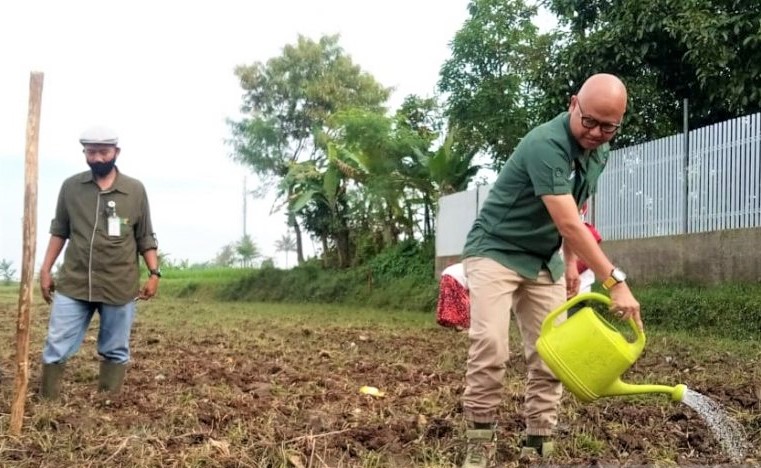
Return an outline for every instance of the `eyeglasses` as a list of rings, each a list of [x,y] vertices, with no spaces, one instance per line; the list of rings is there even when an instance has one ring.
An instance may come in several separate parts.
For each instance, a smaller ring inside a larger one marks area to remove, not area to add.
[[[595,128],[599,126],[601,131],[608,134],[617,132],[620,128],[620,124],[607,123],[601,122],[594,118],[585,115],[578,100],[577,99],[577,104],[581,118],[582,126],[590,130]]]
[[[105,157],[110,155],[113,148],[85,148],[84,150],[83,148],[83,153],[87,156],[93,156],[100,155]]]

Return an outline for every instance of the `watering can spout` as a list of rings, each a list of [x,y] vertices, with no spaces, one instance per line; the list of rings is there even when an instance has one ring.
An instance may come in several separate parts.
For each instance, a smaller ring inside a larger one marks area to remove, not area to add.
[[[670,395],[671,399],[676,402],[681,402],[687,388],[685,385],[681,384],[675,386],[657,385],[636,385],[625,383],[619,379],[613,382],[609,388],[605,391],[605,396],[615,396],[654,393],[662,393]]]

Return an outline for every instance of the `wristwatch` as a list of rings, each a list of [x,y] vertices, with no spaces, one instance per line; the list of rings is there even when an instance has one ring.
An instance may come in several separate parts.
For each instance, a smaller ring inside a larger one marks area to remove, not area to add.
[[[162,275],[161,274],[160,269],[156,268],[158,269],[149,269],[149,276],[156,276],[160,279]]]
[[[609,277],[602,283],[603,287],[607,290],[611,289],[615,285],[625,281],[627,276],[622,270],[617,267],[614,267]]]

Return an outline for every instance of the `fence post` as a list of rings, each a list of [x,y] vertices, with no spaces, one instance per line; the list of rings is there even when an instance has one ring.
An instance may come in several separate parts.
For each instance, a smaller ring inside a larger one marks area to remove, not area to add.
[[[684,98],[683,103],[683,139],[684,165],[683,169],[684,173],[683,214],[683,234],[687,234],[689,231],[689,168],[690,160],[689,135],[689,107],[688,98]]]

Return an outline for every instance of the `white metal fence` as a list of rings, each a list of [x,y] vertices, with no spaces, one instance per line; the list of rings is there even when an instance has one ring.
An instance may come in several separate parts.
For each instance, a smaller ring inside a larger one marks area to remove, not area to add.
[[[629,239],[752,227],[761,227],[761,112],[688,132],[689,153],[685,153],[685,137],[681,134],[613,151],[598,185],[598,191],[592,204],[591,218],[605,240]],[[436,244],[437,256],[459,255],[470,227],[491,186],[482,186],[477,189],[442,197],[438,211]]]
[[[593,219],[604,238],[609,240],[639,238],[761,226],[761,114],[755,114],[715,124],[689,132],[689,153],[685,154],[684,134],[677,135],[614,151],[600,180],[593,212]]]

